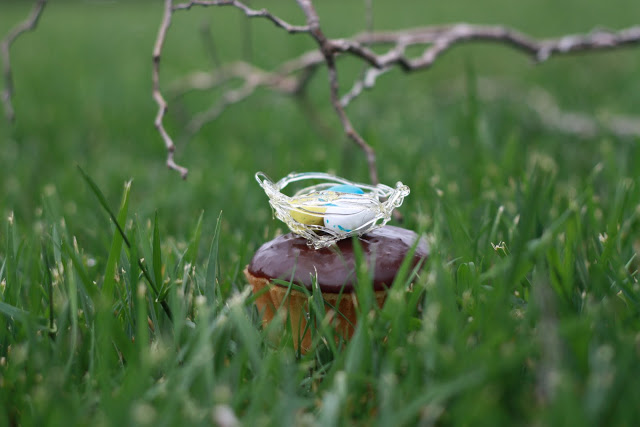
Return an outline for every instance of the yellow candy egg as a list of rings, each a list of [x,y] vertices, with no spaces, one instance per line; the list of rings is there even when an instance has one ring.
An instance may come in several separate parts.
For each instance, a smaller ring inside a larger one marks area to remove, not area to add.
[[[294,209],[290,209],[290,216],[296,221],[302,224],[309,225],[323,225],[324,221],[323,216],[327,209],[326,207],[313,205],[308,202],[315,198],[306,197],[294,200],[294,204],[298,206]]]

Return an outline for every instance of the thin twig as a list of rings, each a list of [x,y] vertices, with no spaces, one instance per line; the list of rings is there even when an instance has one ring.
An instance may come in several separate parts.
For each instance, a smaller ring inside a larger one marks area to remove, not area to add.
[[[153,55],[152,82],[153,84],[152,95],[158,106],[158,111],[154,123],[164,142],[168,153],[166,164],[170,169],[178,171],[184,180],[186,178],[189,170],[175,163],[174,159],[175,145],[165,128],[163,122],[168,106],[160,90],[159,70],[162,50],[168,29],[170,27],[173,10],[172,0],[165,0],[164,12],[163,17],[154,46]]]
[[[386,67],[381,69],[375,68],[368,68],[364,73],[361,79],[355,81],[351,89],[345,94],[341,98],[340,102],[343,107],[346,107],[366,89],[372,88],[375,84],[378,77],[392,70],[392,67]]]
[[[256,82],[257,87],[264,86],[289,94],[295,94],[303,89],[314,71],[324,62],[322,54],[314,50],[293,59],[285,62],[274,71],[267,71],[244,61],[238,61],[227,64],[212,72],[194,72],[174,82],[169,90],[177,96],[179,96],[192,90],[209,90],[220,86],[234,79]],[[295,78],[293,74],[301,74]]]
[[[173,84],[171,91],[175,97],[179,97],[193,90],[209,90],[225,84],[234,79],[239,79],[244,82],[239,88],[227,90],[210,108],[196,115],[186,126],[189,137],[193,136],[206,124],[218,118],[229,106],[240,102],[253,94],[258,87],[268,87],[277,92],[289,95],[301,94],[317,67],[317,52],[313,51],[311,55],[304,55],[292,61],[284,63],[276,72],[269,72],[242,61],[232,63],[222,67],[214,74],[201,72],[193,73]],[[298,70],[302,71],[296,76],[291,75]]]
[[[272,14],[265,9],[257,10],[249,7],[240,1],[234,0],[195,0],[178,4],[173,7],[173,11],[182,10],[187,10],[194,6],[232,6],[242,10],[248,18],[252,18],[256,17],[265,18],[269,20],[279,27],[290,33],[295,33],[308,32],[309,28],[306,26],[300,26],[292,25],[280,18]]]
[[[238,103],[251,95],[257,86],[253,81],[247,81],[243,86],[237,89],[226,92],[212,107],[205,111],[195,115],[191,121],[187,124],[186,128],[189,137],[195,135],[205,124],[213,121],[219,117],[226,109],[230,105]]]
[[[33,30],[37,25],[41,15],[46,5],[47,0],[36,0],[28,17],[13,28],[5,37],[2,41],[1,46],[2,61],[4,65],[4,89],[2,93],[2,101],[7,119],[12,123],[15,119],[15,113],[12,102],[14,88],[11,64],[10,50],[12,45],[21,34]]]

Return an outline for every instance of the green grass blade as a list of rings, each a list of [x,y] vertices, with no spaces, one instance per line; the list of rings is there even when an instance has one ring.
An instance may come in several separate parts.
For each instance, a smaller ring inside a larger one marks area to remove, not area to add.
[[[204,286],[204,293],[208,300],[212,303],[215,301],[215,292],[217,280],[218,268],[217,270],[220,233],[220,228],[222,212],[220,212],[216,224],[212,241],[210,248],[206,270],[206,280]]]
[[[412,274],[414,269],[411,264],[413,263],[414,255],[419,243],[423,239],[422,235],[418,235],[418,237],[413,243],[409,250],[402,261],[401,265],[397,272],[393,283],[391,286],[392,289],[400,289],[407,286],[414,278]],[[422,261],[418,263],[420,266],[425,262]]]
[[[18,321],[22,323],[26,323],[30,322],[32,316],[29,312],[9,304],[0,301],[0,313],[8,317]],[[48,330],[49,328],[47,319],[37,317],[36,320],[37,323],[35,327],[39,330]]]
[[[126,245],[130,248],[130,243],[124,231],[113,212],[110,208],[107,202],[105,197],[100,189],[85,171],[78,165],[77,167],[85,181],[89,186],[101,205],[105,210],[108,214],[115,225],[118,231],[122,237]]]
[[[68,256],[72,263],[74,270],[80,278],[84,289],[93,301],[95,303],[99,294],[99,290],[89,277],[89,276],[78,254],[71,247],[66,240],[61,240],[61,251],[64,255]]]
[[[357,280],[357,285],[355,288],[358,304],[358,313],[363,315],[361,318],[366,320],[366,316],[373,307],[375,299],[373,288],[373,270],[368,264],[369,261],[365,255],[361,244],[358,238],[352,238],[353,244],[353,249],[355,265],[355,272]]]
[[[197,264],[196,263],[202,234],[202,228],[204,213],[204,211],[202,211],[199,216],[193,233],[188,245],[187,250],[184,257],[185,261],[193,265]]]
[[[132,221],[132,224],[130,232],[130,241],[132,245],[127,254],[128,258],[129,268],[128,275],[129,273],[129,280],[132,295],[135,294],[141,275],[141,270],[139,266],[140,259],[139,261],[137,236],[138,236],[137,226],[137,221]],[[132,298],[134,307],[133,311],[137,313],[137,298]],[[144,302],[146,305],[146,297]]]
[[[482,369],[478,369],[463,374],[448,381],[430,386],[427,392],[418,396],[412,401],[408,402],[402,410],[397,413],[394,422],[398,425],[407,425],[419,412],[424,406],[430,403],[439,403],[451,398],[467,389],[476,387],[486,379],[486,372]]]
[[[99,201],[101,205],[107,212],[114,223],[119,233],[127,247],[130,248],[131,246],[130,242],[116,217],[111,210],[103,194],[99,188],[89,176],[84,171],[79,165],[78,168],[86,183],[88,184],[92,191]],[[145,278],[151,287],[157,297],[159,294],[158,288],[143,262],[138,259],[138,264]],[[161,305],[169,318],[172,318],[171,310],[167,302],[163,300],[160,300]],[[102,293],[106,295],[106,291]]]
[[[115,287],[115,280],[117,265],[121,253],[124,233],[114,232],[108,257],[105,272],[102,290],[102,295],[106,301],[112,300]],[[128,212],[129,199],[131,184],[131,180],[125,184],[121,203],[118,215],[116,221],[117,224],[124,224],[126,220]]]
[[[48,254],[43,240],[42,245],[42,256],[44,260],[46,269],[45,273],[47,288],[48,297],[49,313],[49,332],[53,338],[55,334],[54,313],[53,281],[51,273],[51,268]]]
[[[74,357],[78,340],[78,330],[79,332],[78,323],[78,296],[76,279],[74,274],[70,273],[67,277],[67,282],[70,308],[71,330],[70,341],[71,339],[71,348],[69,352],[69,357],[65,366],[65,371],[68,375],[70,371],[74,360]],[[72,272],[73,263],[71,260],[68,265],[68,270]]]
[[[29,315],[29,313],[25,311],[6,303],[0,301],[0,312],[7,316],[15,319],[20,321],[24,321]]]
[[[163,280],[162,267],[162,255],[161,251],[158,224],[158,215],[156,210],[154,221],[152,244],[152,264],[154,276],[154,280],[158,288],[162,289]]]
[[[18,288],[16,268],[17,261],[16,256],[14,225],[15,220],[12,212],[8,219],[6,231],[6,260],[5,264],[6,284],[6,290],[4,293],[4,300],[15,303],[15,297],[18,293]]]

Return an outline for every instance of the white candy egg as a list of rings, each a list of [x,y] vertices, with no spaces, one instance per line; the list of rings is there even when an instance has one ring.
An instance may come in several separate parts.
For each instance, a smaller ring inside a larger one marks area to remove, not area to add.
[[[364,224],[372,220],[377,213],[366,205],[362,206],[357,206],[347,203],[340,203],[339,199],[327,206],[324,216],[324,226],[340,234],[346,234],[358,228]]]

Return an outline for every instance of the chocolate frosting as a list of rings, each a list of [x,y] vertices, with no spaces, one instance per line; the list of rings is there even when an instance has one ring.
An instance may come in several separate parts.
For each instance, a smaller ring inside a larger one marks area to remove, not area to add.
[[[249,273],[254,276],[269,279],[281,279],[288,282],[293,278],[293,282],[311,289],[312,277],[317,274],[317,280],[321,291],[331,293],[352,292],[356,277],[352,238],[341,240],[331,247],[316,250],[308,246],[306,239],[290,232],[262,245],[255,254],[248,267]],[[418,237],[414,231],[392,226],[385,226],[374,230],[360,237],[359,241],[370,269],[373,264],[373,285],[375,290],[383,290],[391,285],[402,262]],[[421,239],[416,247],[411,266],[416,265],[419,261],[428,257],[429,249],[425,240]]]

